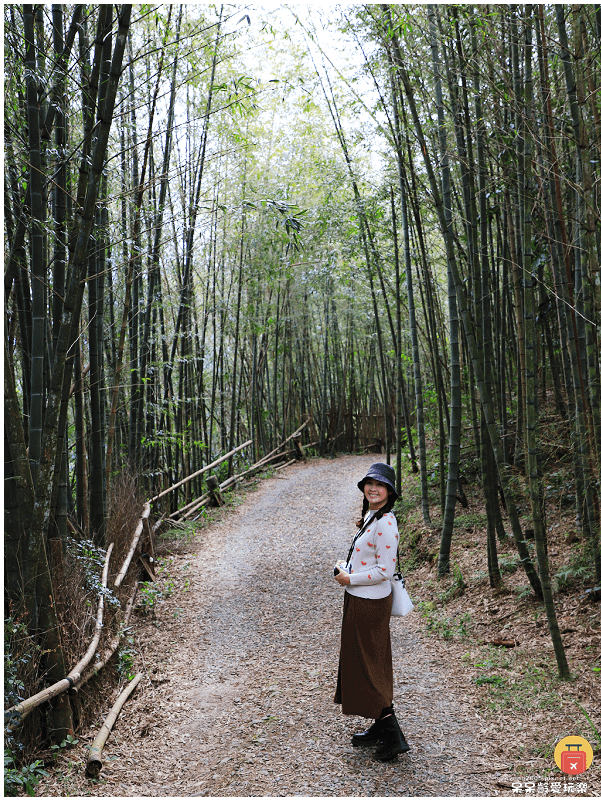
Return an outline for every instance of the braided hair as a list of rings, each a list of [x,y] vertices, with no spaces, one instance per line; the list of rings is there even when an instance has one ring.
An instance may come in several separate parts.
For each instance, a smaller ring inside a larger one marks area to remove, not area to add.
[[[377,510],[375,514],[375,519],[381,519],[382,516],[387,513],[392,512],[396,499],[389,491],[388,498],[384,506]],[[363,525],[365,516],[369,508],[369,502],[365,496],[363,499],[361,517],[356,523],[357,528],[359,528]]]

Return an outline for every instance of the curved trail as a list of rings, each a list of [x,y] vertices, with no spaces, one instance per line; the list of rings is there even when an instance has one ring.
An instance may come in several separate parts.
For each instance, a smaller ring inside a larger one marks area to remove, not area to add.
[[[206,529],[192,553],[176,557],[169,567],[176,590],[157,614],[156,621],[142,626],[140,642],[147,677],[123,711],[105,751],[105,764],[99,784],[81,781],[81,794],[132,796],[386,796],[463,796],[489,794],[483,783],[475,784],[470,708],[445,682],[445,669],[420,633],[417,613],[391,622],[397,717],[413,750],[385,765],[374,761],[369,750],[354,749],[349,743],[352,733],[365,727],[362,718],[344,717],[334,702],[343,591],[330,577],[332,563],[346,553],[361,503],[356,484],[376,457],[368,456],[315,460],[289,468],[279,476],[262,482],[243,504]]]

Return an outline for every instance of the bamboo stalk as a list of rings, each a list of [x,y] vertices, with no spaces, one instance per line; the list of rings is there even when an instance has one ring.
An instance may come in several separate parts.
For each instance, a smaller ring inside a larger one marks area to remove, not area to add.
[[[62,679],[46,689],[5,711],[5,726],[12,731],[37,707],[43,703],[61,694],[78,683],[84,670],[91,661],[98,646],[103,625],[104,594],[101,590],[99,599],[94,636],[84,656],[69,673],[66,678]],[[106,589],[108,577],[108,566],[114,543],[112,543],[107,550],[102,576],[102,589]]]
[[[97,648],[102,630],[103,622],[104,600],[104,594],[101,592],[99,600],[96,624],[94,637],[85,655],[69,674],[73,678],[75,673],[81,674],[86,666],[89,664]],[[114,546],[112,542],[107,550],[102,576],[102,588],[106,590],[108,578],[108,568],[110,556]]]
[[[203,507],[209,503],[210,498],[205,498],[194,508],[189,511],[182,517],[182,521],[189,521],[191,517]]]
[[[95,740],[90,750],[86,766],[86,776],[92,778],[96,778],[102,767],[102,761],[101,757],[104,746],[120,712],[124,704],[137,686],[141,679],[143,673],[138,673],[124,690],[120,694],[108,715]]]
[[[252,444],[252,439],[237,447],[215,461],[183,479],[169,488],[164,490],[150,500],[150,503],[152,503],[183,485],[231,457],[236,453]]]
[[[114,584],[117,589],[120,586],[126,574],[132,559],[142,533],[144,529],[144,520],[147,519],[150,513],[150,504],[148,501],[144,506],[141,517],[139,521],[128,553]]]

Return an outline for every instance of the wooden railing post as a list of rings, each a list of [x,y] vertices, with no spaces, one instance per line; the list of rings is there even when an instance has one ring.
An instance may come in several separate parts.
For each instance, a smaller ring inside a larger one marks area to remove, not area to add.
[[[221,493],[219,484],[217,476],[209,476],[206,481],[209,491],[211,495],[212,505],[217,506],[222,506],[226,503]]]
[[[295,451],[295,456],[296,460],[305,461],[306,457],[304,449],[302,443],[302,436],[299,432],[293,435],[293,443]]]

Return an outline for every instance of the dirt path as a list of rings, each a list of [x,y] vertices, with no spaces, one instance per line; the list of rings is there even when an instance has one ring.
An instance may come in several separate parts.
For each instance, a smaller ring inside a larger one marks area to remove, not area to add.
[[[495,781],[507,765],[495,762],[471,705],[467,686],[450,679],[444,662],[421,633],[417,614],[391,621],[397,715],[413,750],[386,765],[373,761],[370,752],[351,748],[350,736],[364,727],[362,718],[344,717],[332,701],[335,686],[343,591],[330,577],[332,563],[346,552],[361,500],[356,485],[374,458],[370,456],[317,460],[288,468],[279,476],[261,483],[242,505],[205,530],[192,552],[176,555],[167,567],[174,592],[159,608],[155,621],[142,624],[138,636],[146,678],[128,702],[105,749],[105,764],[98,783],[83,779],[84,740],[71,755],[72,774],[61,787],[55,777],[41,786],[41,794],[70,794],[104,796],[394,796],[466,796],[495,794]]]

